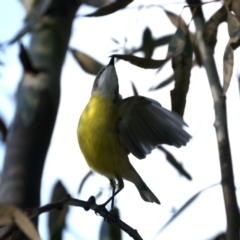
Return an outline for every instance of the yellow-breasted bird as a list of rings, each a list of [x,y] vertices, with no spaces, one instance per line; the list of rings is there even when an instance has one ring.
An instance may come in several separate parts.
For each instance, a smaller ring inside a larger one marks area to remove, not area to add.
[[[128,154],[131,153],[139,159],[144,159],[158,144],[166,144],[180,147],[188,142],[191,137],[183,128],[185,124],[181,117],[174,113],[164,108],[155,100],[139,96],[135,96],[123,99],[119,93],[118,79],[114,65],[114,58],[112,57],[109,64],[99,72],[94,82],[90,101],[84,110],[80,118],[77,132],[79,144],[82,152],[91,170],[106,176],[110,181],[111,185],[115,192],[115,180],[118,180],[118,191],[112,196],[114,196],[124,188],[123,179],[130,181],[135,185],[144,201],[160,204],[159,200],[148,187],[134,168],[129,161]]]

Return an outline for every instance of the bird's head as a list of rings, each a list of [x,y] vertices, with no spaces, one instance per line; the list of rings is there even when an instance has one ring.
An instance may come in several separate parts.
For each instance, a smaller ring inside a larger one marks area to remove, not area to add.
[[[118,79],[116,71],[114,65],[114,57],[112,57],[108,65],[103,68],[98,74],[94,82],[92,90],[92,96],[97,93],[104,97],[108,98],[117,99],[119,98],[119,92]]]

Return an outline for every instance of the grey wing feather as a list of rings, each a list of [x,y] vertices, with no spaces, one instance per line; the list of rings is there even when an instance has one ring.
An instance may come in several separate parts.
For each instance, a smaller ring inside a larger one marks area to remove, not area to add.
[[[178,147],[185,146],[191,137],[183,128],[183,126],[187,126],[181,117],[174,113],[164,108],[156,101],[152,99],[141,97],[130,97],[119,102],[118,105],[119,116],[118,129],[119,138],[122,144],[134,155],[138,158],[142,159],[154,149],[157,145],[162,144],[166,144],[171,145]]]

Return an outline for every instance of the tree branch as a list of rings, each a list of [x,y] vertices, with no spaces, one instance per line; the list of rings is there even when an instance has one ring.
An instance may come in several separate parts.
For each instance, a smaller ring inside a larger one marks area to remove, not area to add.
[[[73,198],[72,199],[70,195],[68,195],[61,200],[57,202],[51,203],[44,206],[38,208],[28,209],[26,210],[27,214],[30,218],[34,218],[38,216],[43,213],[48,212],[54,209],[58,209],[61,210],[66,205],[85,208],[84,209],[87,211],[91,209],[92,210],[97,214],[101,216],[109,223],[111,223],[115,225],[127,233],[135,240],[142,240],[141,236],[138,234],[137,230],[134,229],[119,219],[119,218],[114,212],[110,211],[107,210],[104,205],[100,205],[96,204],[95,199],[96,198],[92,196],[87,200],[89,201],[84,201]],[[1,237],[0,235],[0,240],[3,240],[10,236],[17,228],[15,225],[12,225]]]
[[[213,49],[209,48],[205,43],[203,37],[204,30],[205,24],[202,8],[199,6],[196,10],[194,16],[194,21],[196,28],[197,33],[196,33],[199,49],[203,60],[203,64],[206,70],[211,90],[214,103],[215,115],[215,121],[214,126],[216,131],[220,161],[222,181],[221,180],[225,204],[225,208],[227,219],[227,240],[239,240],[239,212],[236,197],[232,163],[228,133],[227,122],[226,99],[223,95],[223,91],[220,82],[215,63],[213,55]],[[199,0],[187,0],[187,4],[198,4],[202,2]],[[194,6],[190,9],[194,12]]]

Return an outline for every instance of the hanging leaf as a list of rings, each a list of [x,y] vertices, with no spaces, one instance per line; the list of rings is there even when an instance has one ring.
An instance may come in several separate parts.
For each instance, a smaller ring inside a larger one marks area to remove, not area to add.
[[[228,15],[228,29],[230,38],[230,42],[229,42],[234,50],[238,47],[240,46],[240,20],[234,15],[230,13]]]
[[[99,240],[121,240],[122,238],[122,236],[120,228],[113,224],[111,224],[107,222],[103,219],[102,222],[100,229]],[[114,209],[114,213],[119,216],[119,209],[115,207]]]
[[[98,8],[105,6],[111,3],[111,1],[109,0],[81,0],[81,2],[86,4],[90,6],[92,6]]]
[[[74,57],[82,68],[88,73],[90,74],[97,75],[99,71],[103,68],[103,65],[88,55],[83,53],[79,51],[74,49],[70,49]]]
[[[157,39],[154,39],[152,36],[151,30],[147,27],[144,31],[143,34],[143,38],[141,47],[132,51],[132,54],[138,52],[142,51],[144,54],[145,58],[151,58],[155,48],[158,47],[165,45],[169,43],[173,35],[172,34],[170,35],[164,36]]]
[[[175,212],[171,218],[167,221],[159,231],[157,234],[157,235],[159,234],[168,226],[187,208],[200,196],[200,194],[209,189],[218,185],[220,184],[215,184],[213,185],[212,185],[201,190],[192,196],[179,210]]]
[[[119,44],[119,41],[114,38],[110,38],[114,43]]]
[[[144,68],[148,68],[153,69],[158,68],[164,65],[168,60],[169,59],[160,60],[156,60],[144,58],[137,57],[132,55],[127,55],[113,54],[115,55],[111,55],[111,57],[115,57],[122,60],[127,61],[139,67]]]
[[[191,197],[179,210],[174,214],[173,215],[163,226],[159,231],[157,234],[157,235],[161,233],[164,229],[172,223],[181,213],[195,201],[199,196],[202,192],[204,190],[202,190],[200,191]]]
[[[63,209],[60,210],[56,209],[50,211],[48,220],[49,236],[50,234],[49,239],[54,240],[60,240],[64,238],[62,238],[64,227],[65,229],[66,216],[69,210],[67,205],[64,205]],[[60,200],[58,199],[62,199],[65,195],[66,197],[67,191],[66,189],[60,180],[55,185],[53,191],[51,199],[51,202],[55,202]]]
[[[192,34],[188,29],[188,27],[184,20],[179,16],[171,12],[165,10],[165,12],[174,26],[181,29],[181,30],[184,34],[185,35],[189,35],[190,37],[191,42],[193,50],[194,51],[197,62],[200,67],[202,66],[202,62],[201,55],[199,51],[197,43],[195,39],[196,39],[195,35]],[[184,49],[184,44],[182,46]],[[182,35],[181,32],[180,34]],[[179,44],[180,46],[180,41]],[[176,39],[176,36],[175,37]]]
[[[34,225],[30,219],[19,209],[13,206],[5,204],[0,204],[0,226],[3,226],[15,223],[28,238],[32,240],[40,240],[39,234],[38,233]]]
[[[180,54],[183,50],[185,46],[186,42],[185,40],[185,36],[183,31],[181,27],[178,27],[176,32],[173,37],[172,37],[170,41],[168,50],[166,58],[168,59],[176,56]]]
[[[134,95],[135,96],[139,96],[137,89],[134,83],[131,81],[133,91]]]
[[[233,50],[231,46],[231,45],[228,44],[225,50],[224,55],[223,64],[224,62],[223,73],[223,94],[225,95],[227,91],[230,84],[231,79],[232,75],[234,61],[233,63]]]
[[[189,35],[190,39],[194,54],[195,54],[195,59],[198,66],[201,67],[203,63],[202,58],[200,53],[198,44],[196,40],[196,36],[189,32]]]
[[[155,47],[159,47],[164,45],[169,44],[170,41],[173,36],[173,34],[169,34],[171,35],[167,35],[154,40],[154,45]]]
[[[2,136],[2,140],[5,142],[6,141],[7,133],[7,128],[5,124],[1,118],[0,119],[0,131]]]
[[[230,38],[240,37],[240,22],[236,16],[231,13],[229,13],[228,16],[228,30]]]
[[[186,103],[186,97],[188,92],[190,81],[190,75],[192,67],[192,48],[189,36],[186,36],[187,40],[186,45],[183,52],[179,55],[173,58],[172,59],[172,67],[174,71],[175,86],[171,93],[172,111],[176,112],[177,113],[181,116],[183,117]]]
[[[190,174],[183,168],[182,164],[179,163],[171,153],[161,146],[158,146],[157,148],[165,153],[166,157],[166,158],[171,165],[182,175],[186,177],[188,180],[192,180],[192,178]]]
[[[185,22],[181,17],[181,16],[176,15],[176,14],[169,11],[165,10],[165,12],[172,23],[175,27],[180,28],[181,28],[185,35],[186,33],[187,35],[188,29],[188,28]]]
[[[172,82],[174,81],[174,74],[172,75],[165,80],[160,83],[160,84],[155,87],[152,87],[148,90],[151,91],[158,90],[159,89],[166,86]]]
[[[143,33],[142,45],[141,49],[144,53],[145,58],[151,58],[154,50],[154,41],[153,39],[151,30],[147,27],[146,27]]]
[[[108,15],[113,13],[119,10],[124,8],[132,2],[134,0],[118,0],[114,2],[113,3],[106,6],[104,6],[101,8],[100,8],[93,13],[86,15],[84,16],[89,17],[93,17],[91,16],[98,17]]]
[[[216,11],[206,23],[205,25],[204,32],[203,36],[207,46],[208,46],[212,49],[214,49],[217,41],[217,31],[218,27],[222,22],[227,21],[227,13],[225,5],[223,5],[220,9]]]
[[[232,75],[234,61],[233,63],[233,44],[235,44],[239,42],[240,38],[240,22],[237,18],[237,17],[230,13],[228,15],[228,30],[230,38],[228,43],[225,49],[223,61],[224,68],[223,69],[223,94],[225,95],[227,91],[230,84],[231,79]]]
[[[240,1],[238,0],[233,0],[231,8],[232,8],[232,10],[236,15],[239,21],[240,21]]]

